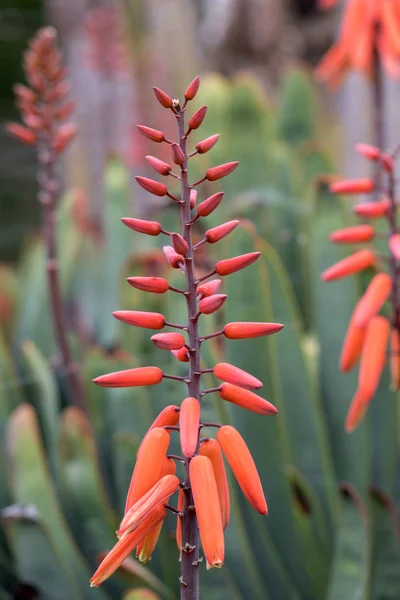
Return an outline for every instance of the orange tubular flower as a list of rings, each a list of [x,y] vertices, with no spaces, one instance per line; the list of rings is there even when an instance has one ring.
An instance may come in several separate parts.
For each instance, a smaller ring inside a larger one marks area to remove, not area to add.
[[[126,279],[130,285],[135,288],[146,292],[162,294],[169,290],[169,284],[167,280],[163,278],[155,277],[131,277]]]
[[[353,208],[354,213],[358,216],[366,218],[379,218],[387,216],[388,212],[390,208],[390,202],[387,198],[383,200],[378,202],[372,202],[356,204]]]
[[[199,285],[197,289],[197,294],[202,296],[203,297],[207,297],[214,294],[217,291],[220,286],[222,282],[220,279],[215,279],[206,283]]]
[[[378,147],[367,144],[360,143],[355,145],[355,150],[371,161],[377,162],[381,161],[382,164],[385,170],[392,173],[394,166],[394,160],[391,156],[386,153],[382,152]]]
[[[221,276],[225,276],[231,274],[240,270],[250,265],[256,261],[260,257],[260,252],[254,252],[250,253],[223,260],[219,261],[216,265],[216,270],[217,274]]]
[[[338,181],[330,185],[330,189],[331,193],[338,194],[352,194],[371,193],[374,189],[375,185],[373,180],[366,178],[367,179],[346,180],[342,181]]]
[[[180,420],[179,419],[180,427],[180,440],[182,451],[185,457],[189,458],[195,454],[197,447],[199,435],[200,411],[200,403],[196,398],[188,397],[181,403]]]
[[[346,244],[366,242],[373,240],[375,235],[375,230],[372,226],[368,225],[358,225],[353,227],[337,230],[331,233],[329,237],[330,241],[336,243],[342,243]]]
[[[148,431],[150,431],[157,427],[160,428],[167,426],[176,426],[179,421],[179,417],[180,409],[177,405],[169,405],[162,410],[153,423],[150,427]]]
[[[248,389],[258,389],[262,386],[262,382],[245,371],[227,363],[218,363],[214,368],[214,375],[219,379],[226,382]]]
[[[344,372],[350,371],[357,363],[361,355],[363,344],[364,344],[366,329],[356,326],[355,317],[359,304],[358,303],[352,314],[343,344],[340,359],[340,369]]]
[[[127,557],[128,557],[140,541],[155,527],[165,519],[166,511],[163,505],[158,505],[138,527],[135,531],[122,537],[101,563],[90,581],[91,587],[97,587],[113,574]]]
[[[251,322],[232,322],[224,326],[224,335],[229,339],[247,339],[270,335],[278,332],[283,328],[283,324],[277,323]]]
[[[374,316],[371,320],[367,328],[365,340],[361,356],[358,384],[359,389],[365,393],[368,402],[372,399],[378,386],[382,371],[386,362],[386,353],[390,332],[390,326],[388,320],[381,316]]]
[[[229,523],[230,515],[230,499],[227,478],[222,453],[219,443],[215,439],[209,438],[202,441],[200,446],[199,453],[201,456],[205,456],[211,461],[214,472],[215,479],[217,487],[223,527],[224,531]]]
[[[398,329],[393,329],[391,333],[390,360],[391,383],[391,387],[394,392],[400,389],[400,335]]]
[[[377,314],[391,293],[392,287],[392,279],[387,273],[379,273],[373,277],[364,295],[360,301],[354,315],[355,323],[358,327],[365,327],[370,319]]]
[[[242,437],[236,429],[231,426],[222,426],[218,431],[216,437],[244,495],[251,505],[261,514],[268,515],[268,510],[260,479],[254,461],[248,448]]]
[[[140,367],[112,373],[100,376],[93,380],[94,383],[102,387],[108,387],[113,388],[152,385],[160,383],[163,377],[163,372],[157,367],[152,366],[148,367]]]
[[[370,250],[361,250],[340,261],[326,270],[321,276],[321,280],[326,282],[335,280],[352,275],[374,265],[375,260],[375,256]]]
[[[345,431],[349,433],[355,430],[363,418],[366,412],[368,404],[368,400],[366,395],[363,391],[359,389],[354,396],[352,401],[346,418],[345,425]]]
[[[134,326],[157,330],[162,329],[165,325],[166,319],[162,314],[158,313],[147,312],[141,311],[133,311],[127,310],[125,311],[115,311],[112,313],[115,318],[127,324]]]
[[[161,226],[159,222],[130,218],[121,218],[121,221],[129,228],[137,232],[145,234],[152,236],[158,236],[161,232]]]
[[[256,395],[256,394],[248,390],[229,383],[223,383],[220,387],[219,394],[221,398],[246,409],[259,414],[270,415],[275,415],[278,411],[272,404]]]
[[[172,332],[170,333],[163,333],[152,335],[151,339],[155,346],[161,349],[168,350],[179,350],[186,344],[185,339],[183,335],[179,333]]]
[[[202,456],[196,455],[190,462],[189,471],[192,490],[203,550],[206,558],[207,570],[214,567],[221,568],[224,562],[224,540],[222,519],[217,486],[212,463],[206,456]]]

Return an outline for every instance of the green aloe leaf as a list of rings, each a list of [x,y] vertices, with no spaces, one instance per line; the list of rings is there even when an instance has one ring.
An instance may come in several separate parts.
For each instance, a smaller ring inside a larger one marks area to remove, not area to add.
[[[314,137],[315,129],[315,88],[312,83],[310,74],[303,69],[296,68],[289,71],[286,76],[281,89],[278,105],[278,133],[289,145],[296,145],[303,141]]]
[[[139,588],[134,590],[130,590],[124,595],[123,600],[161,600],[160,596],[154,592],[146,588]]]

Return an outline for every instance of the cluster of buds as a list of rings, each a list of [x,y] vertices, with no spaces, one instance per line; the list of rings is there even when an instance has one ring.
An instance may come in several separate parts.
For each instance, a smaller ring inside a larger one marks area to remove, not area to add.
[[[362,419],[369,403],[375,394],[386,362],[387,350],[390,341],[390,361],[392,385],[393,390],[400,389],[400,312],[398,283],[400,252],[400,237],[397,226],[397,207],[395,198],[394,155],[385,153],[373,146],[359,143],[356,148],[364,157],[381,165],[386,180],[383,184],[383,190],[376,190],[377,184],[371,179],[362,179],[334,182],[330,188],[332,193],[341,194],[350,194],[372,193],[378,198],[373,201],[359,203],[354,206],[355,214],[364,219],[366,223],[333,232],[330,237],[331,242],[346,244],[370,244],[327,269],[322,275],[322,280],[328,282],[361,272],[366,269],[372,269],[374,274],[365,292],[353,311],[343,345],[340,361],[340,367],[343,372],[350,371],[360,361],[358,387],[349,410],[345,426],[347,431],[353,431]],[[388,256],[380,256],[371,245],[376,238],[384,234],[377,233],[371,222],[378,219],[386,219],[388,226]],[[388,314],[389,318],[380,314],[381,310]]]
[[[68,100],[69,87],[66,81],[66,71],[62,64],[62,57],[56,45],[57,34],[55,28],[47,27],[40,30],[31,42],[27,51],[24,56],[24,69],[29,87],[22,84],[15,85],[14,89],[17,100],[17,107],[21,112],[23,125],[16,123],[8,123],[7,130],[15,137],[26,144],[41,147],[41,142],[45,144],[46,154],[50,153],[57,154],[62,152],[76,135],[76,126],[70,123],[64,123],[74,111],[74,103]]]
[[[166,260],[172,268],[183,271],[186,285],[180,290],[161,277],[132,277],[128,279],[130,285],[146,293],[162,294],[169,293],[183,294],[187,303],[187,322],[182,324],[171,323],[160,313],[126,310],[113,313],[116,318],[132,326],[148,328],[157,331],[151,338],[156,347],[171,352],[178,362],[189,363],[186,377],[168,374],[155,366],[138,367],[101,376],[93,381],[102,387],[120,387],[157,385],[165,378],[177,380],[188,386],[187,395],[180,405],[168,405],[158,416],[145,436],[139,448],[126,502],[125,513],[117,533],[119,540],[100,565],[91,580],[92,585],[97,586],[113,573],[129,553],[136,549],[136,555],[143,562],[150,558],[156,544],[168,508],[178,515],[176,537],[181,559],[181,580],[182,597],[198,598],[199,533],[208,568],[221,567],[224,561],[224,530],[229,523],[230,503],[223,454],[227,460],[246,498],[259,513],[267,515],[267,506],[259,476],[251,454],[239,432],[231,426],[204,422],[201,417],[201,405],[211,393],[217,393],[224,400],[262,415],[274,415],[277,411],[273,405],[255,393],[262,385],[261,381],[236,366],[223,362],[216,364],[213,369],[201,369],[200,346],[209,339],[222,336],[228,339],[245,339],[274,334],[282,328],[282,324],[258,322],[230,322],[218,331],[203,337],[199,335],[198,323],[201,318],[220,309],[228,297],[219,292],[222,278],[249,266],[259,258],[259,252],[254,252],[218,261],[214,269],[202,277],[198,277],[194,261],[196,250],[204,243],[214,244],[232,232],[238,225],[239,221],[230,221],[208,230],[201,241],[193,246],[192,227],[196,221],[216,210],[223,198],[223,192],[217,192],[201,202],[197,202],[197,186],[205,180],[215,181],[233,172],[239,163],[232,162],[208,169],[200,180],[190,184],[188,178],[188,160],[209,150],[219,141],[217,134],[198,143],[192,152],[188,153],[187,144],[192,130],[198,129],[206,116],[207,106],[201,106],[185,124],[185,113],[189,102],[197,93],[200,81],[197,76],[185,91],[183,105],[156,87],[153,91],[159,103],[173,113],[178,125],[178,142],[167,141],[162,131],[139,125],[139,131],[153,142],[169,144],[172,164],[166,163],[153,156],[146,157],[149,164],[162,176],[172,176],[180,181],[180,197],[171,194],[165,183],[143,177],[136,178],[139,185],[152,194],[169,197],[180,207],[182,233],[165,231],[160,223],[131,218],[122,219],[123,223],[134,231],[152,236],[166,236],[170,243],[163,248]],[[169,455],[170,434],[179,432],[181,455]],[[201,389],[203,373],[212,373],[221,383],[213,388]],[[216,439],[203,436],[204,427],[216,427]],[[181,481],[176,474],[176,463],[184,465],[184,476]],[[178,491],[177,507],[170,505],[170,497]],[[166,326],[179,331],[162,331]],[[173,172],[172,163],[178,167],[178,173]]]

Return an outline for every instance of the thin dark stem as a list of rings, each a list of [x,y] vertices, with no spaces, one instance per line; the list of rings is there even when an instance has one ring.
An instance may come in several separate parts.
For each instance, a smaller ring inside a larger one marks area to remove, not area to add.
[[[224,334],[224,330],[219,330],[219,331],[209,334],[200,338],[200,342],[220,336]]]
[[[187,325],[185,325],[177,324],[166,321],[165,324],[165,325],[170,327],[179,329],[188,331],[187,330]]]
[[[197,313],[197,287],[193,264],[193,246],[192,239],[190,199],[190,190],[187,171],[188,159],[187,155],[184,116],[180,109],[176,114],[179,132],[180,146],[185,156],[185,160],[181,167],[181,200],[182,234],[188,245],[188,250],[185,257],[186,294],[188,318],[188,342],[191,349],[189,356],[189,373],[188,394],[200,401],[200,346],[198,326],[198,321],[194,318]],[[184,502],[183,515],[181,521],[183,551],[181,562],[181,600],[199,600],[199,571],[198,567],[199,555],[199,532],[196,511],[188,508],[194,505],[193,497],[190,485],[189,466],[189,458],[185,462]]]
[[[218,430],[221,426],[220,424],[211,422],[205,422],[200,424],[200,428],[209,427],[218,428]]]
[[[39,199],[43,207],[43,235],[46,252],[46,270],[51,317],[53,322],[53,330],[58,352],[58,361],[66,381],[69,401],[83,408],[84,404],[83,388],[79,378],[77,366],[72,359],[67,336],[67,330],[64,317],[64,309],[60,283],[56,233],[56,213],[58,194],[58,186],[55,168],[57,156],[52,147],[53,134],[51,129],[41,133],[38,156],[39,162]]]
[[[201,391],[201,396],[205,396],[204,395],[216,392],[218,392],[222,389],[221,388],[220,386],[216,387],[215,387],[204,390]]]
[[[390,251],[390,270],[392,281],[392,292],[391,296],[392,310],[392,327],[400,332],[400,316],[399,293],[399,287],[398,283],[399,273],[399,269],[396,258]],[[393,173],[389,173],[389,196],[391,203],[388,218],[390,233],[390,235],[395,235],[397,232],[397,214],[395,198],[395,185]]]

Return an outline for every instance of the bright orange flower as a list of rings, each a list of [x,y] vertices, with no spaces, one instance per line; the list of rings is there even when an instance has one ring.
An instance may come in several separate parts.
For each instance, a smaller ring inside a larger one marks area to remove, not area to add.
[[[150,366],[148,367],[141,367],[115,372],[100,376],[93,380],[94,383],[102,387],[114,388],[153,385],[160,383],[163,377],[162,369],[154,366]]]
[[[322,273],[321,280],[326,282],[335,280],[352,275],[365,269],[372,266],[374,264],[375,258],[374,254],[370,250],[364,249],[365,250],[360,250],[333,265]]]
[[[340,369],[344,372],[350,371],[357,363],[360,357],[365,338],[366,329],[356,325],[355,316],[359,304],[357,304],[352,314],[342,347],[340,359]]]
[[[336,243],[342,243],[346,244],[366,242],[373,240],[375,235],[375,231],[373,227],[369,225],[358,225],[356,226],[350,227],[334,231],[330,234],[329,238],[331,242]]]
[[[195,454],[198,442],[199,433],[200,411],[200,402],[195,398],[189,397],[184,399],[181,405],[180,418],[179,422],[180,424],[180,440],[183,456],[190,457]]]
[[[345,428],[346,432],[350,433],[356,429],[359,423],[360,423],[366,412],[368,404],[367,398],[365,394],[362,390],[358,389],[355,394],[351,403],[346,419],[345,424]]]
[[[274,405],[246,389],[227,383],[223,383],[220,387],[219,394],[221,398],[227,401],[259,414],[268,415],[274,415],[278,412]]]
[[[256,378],[245,371],[228,363],[218,363],[214,368],[214,375],[219,379],[247,389],[258,389],[262,386],[262,382]]]
[[[396,391],[400,389],[400,335],[398,329],[393,329],[391,333],[390,361],[391,381],[391,386],[393,391]]]
[[[368,399],[367,401],[371,400],[375,393],[378,386],[382,371],[386,362],[386,352],[390,331],[390,326],[388,320],[380,315],[372,318],[367,327],[366,336],[361,356],[360,367],[358,379],[358,386],[366,395]]]
[[[217,486],[213,468],[211,461],[205,456],[196,455],[190,460],[189,471],[191,485],[198,522],[201,541],[207,564],[207,569],[214,567],[222,567],[224,560],[224,539],[222,519]]]
[[[374,189],[375,186],[374,181],[368,178],[363,179],[343,180],[334,182],[330,185],[330,189],[331,193],[338,194],[354,194],[371,193]]]
[[[258,472],[250,452],[244,440],[238,431],[231,426],[222,426],[217,433],[217,439],[223,451],[243,493],[251,505],[260,513],[266,515],[268,514],[268,509]]]
[[[215,440],[211,438],[203,440],[200,446],[199,453],[202,456],[206,456],[211,461],[217,486],[219,501],[220,505],[223,528],[225,530],[229,522],[230,516],[230,499],[227,478],[222,453],[219,443]]]
[[[361,203],[354,205],[353,210],[355,214],[361,217],[366,218],[379,218],[387,216],[391,204],[390,200],[386,198],[386,199],[377,202],[373,202]]]
[[[354,318],[356,326],[361,327],[365,327],[370,319],[377,314],[391,293],[392,287],[392,279],[387,273],[379,273],[374,276],[359,303],[355,312]]]
[[[270,335],[279,332],[284,327],[283,324],[278,323],[258,322],[232,322],[225,325],[224,330],[224,335],[229,339],[247,339]]]

